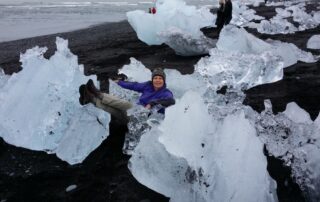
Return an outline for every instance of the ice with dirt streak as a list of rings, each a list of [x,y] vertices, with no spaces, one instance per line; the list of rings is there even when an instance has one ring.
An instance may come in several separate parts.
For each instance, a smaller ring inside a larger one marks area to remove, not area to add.
[[[196,38],[192,35],[188,33],[186,33],[182,30],[176,27],[171,27],[164,31],[161,32],[157,35],[164,40],[166,44],[174,50],[177,55],[185,56],[189,56],[202,55],[208,53],[211,48],[215,47],[217,40],[215,39],[211,39],[202,34],[197,38]]]
[[[57,50],[53,56],[46,60],[43,55],[48,48],[33,47],[20,56],[20,61],[22,64],[22,70],[6,78],[0,73],[1,82],[6,81],[1,87],[0,96],[0,135],[7,143],[34,150],[41,150],[50,153],[55,153],[61,159],[71,164],[81,163],[108,135],[110,116],[100,110],[96,109],[91,105],[81,106],[78,101],[79,97],[78,87],[90,78],[96,82],[96,76],[92,76],[88,77],[83,75],[83,66],[78,64],[77,56],[73,55],[68,47],[68,41],[60,38],[56,39]]]
[[[127,17],[130,24],[136,32],[139,39],[149,45],[159,45],[163,43],[167,44],[175,50],[177,54],[186,56],[191,55],[199,55],[207,53],[210,48],[214,47],[215,41],[204,36],[200,29],[203,27],[213,26],[215,19],[215,15],[211,14],[208,8],[204,7],[198,9],[194,6],[187,5],[183,0],[160,0],[156,2],[157,13],[153,14],[147,13],[146,11],[138,10],[128,12]]]

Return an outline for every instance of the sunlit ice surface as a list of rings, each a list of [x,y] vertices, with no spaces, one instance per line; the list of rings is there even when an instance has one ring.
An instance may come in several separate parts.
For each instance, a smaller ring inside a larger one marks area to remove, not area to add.
[[[48,153],[54,153],[61,159],[71,164],[81,163],[109,134],[109,127],[110,115],[102,111],[97,109],[91,104],[83,106],[79,105],[79,86],[91,79],[97,82],[96,76],[92,76],[88,77],[83,75],[83,66],[78,64],[78,57],[72,54],[68,47],[68,41],[60,38],[56,39],[57,51],[49,59],[45,59],[43,55],[47,49],[46,47],[35,47],[28,50],[19,57],[22,64],[22,70],[19,72],[10,76],[4,75],[2,69],[0,72],[0,115],[0,135],[7,143],[34,150],[44,151]]]

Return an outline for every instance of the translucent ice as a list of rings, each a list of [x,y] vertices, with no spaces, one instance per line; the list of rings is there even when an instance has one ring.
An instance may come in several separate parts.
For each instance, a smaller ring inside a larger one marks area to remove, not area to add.
[[[295,1],[272,2],[267,4],[267,6],[283,6],[284,8],[277,7],[275,10],[277,14],[269,20],[263,20],[259,23],[255,23],[251,22],[253,18],[254,11],[245,7],[241,6],[243,9],[237,9],[239,14],[237,18],[233,20],[237,25],[246,26],[252,28],[256,28],[259,32],[269,34],[285,34],[292,33],[303,30],[314,28],[320,24],[320,17],[319,11],[313,11],[307,14],[306,6],[306,2],[303,0]],[[295,25],[288,21],[291,17]],[[243,17],[245,12],[247,17]]]
[[[319,179],[320,174],[318,171],[320,160],[317,155],[319,151],[319,117],[315,122],[311,121],[309,115],[301,109],[294,103],[289,104],[285,112],[273,116],[271,103],[264,113],[259,114],[250,108],[242,105],[244,96],[239,89],[245,89],[258,84],[275,81],[281,79],[283,65],[278,56],[272,55],[269,50],[259,54],[224,51],[215,48],[210,51],[210,57],[202,58],[195,67],[195,72],[190,75],[182,75],[175,70],[165,70],[167,75],[167,84],[174,94],[176,99],[176,104],[166,109],[165,120],[140,116],[144,113],[143,108],[133,111],[135,125],[129,123],[129,131],[125,148],[131,156],[129,167],[132,173],[139,182],[171,198],[171,201],[225,201],[231,199],[237,201],[278,201],[275,192],[276,185],[266,171],[266,159],[262,152],[262,145],[266,144],[269,154],[284,160],[286,164],[291,167],[293,177],[307,196],[312,199],[318,199]],[[131,64],[124,69],[120,70],[134,80],[133,75],[140,71],[139,78],[148,79],[151,73],[139,62],[133,59]],[[276,45],[271,41],[262,43],[261,47],[252,47],[247,50],[253,50]],[[228,86],[225,95],[217,94],[216,90],[224,85]]]
[[[232,25],[228,25],[222,29],[221,34],[217,43],[217,49],[230,52],[238,51],[236,52],[247,53],[260,54],[266,52],[271,52],[269,53],[275,56],[279,56],[284,62],[284,68],[294,64],[299,60],[305,62],[315,62],[316,60],[312,54],[301,50],[293,44],[270,40],[264,41],[255,37],[242,28],[238,28]]]
[[[312,122],[312,121],[309,114],[298,106],[296,103],[288,103],[285,111],[283,112],[288,118],[297,123],[306,123],[311,124]]]
[[[126,137],[125,152],[132,155],[129,166],[137,180],[149,187],[161,193],[171,197],[171,201],[223,201],[237,196],[232,200],[257,201],[276,201],[274,181],[270,178],[266,170],[266,159],[262,152],[262,144],[256,134],[254,127],[239,108],[240,101],[234,106],[233,102],[238,94],[230,92],[226,95],[232,104],[227,106],[220,102],[221,98],[207,99],[212,91],[208,88],[216,89],[211,83],[214,77],[218,78],[219,73],[204,71],[197,68],[192,75],[182,75],[175,70],[165,70],[167,75],[167,84],[174,94],[177,102],[174,106],[167,108],[165,120],[143,117],[143,109],[135,109],[129,114],[134,116],[133,122],[129,123],[129,132]],[[133,59],[130,65],[120,71],[126,74],[130,78],[138,72],[144,72],[145,76],[149,77],[150,73],[142,64]],[[218,107],[213,110],[209,110],[210,106],[211,102],[218,103]],[[119,93],[117,87],[112,84],[111,89],[112,93]],[[241,85],[251,80],[243,80],[233,85]],[[257,80],[259,74],[252,74],[250,79]],[[232,56],[224,53],[224,59]],[[246,156],[246,162],[239,156]],[[246,187],[241,186],[241,182],[246,183]],[[240,133],[234,131],[244,131]],[[253,198],[253,192],[256,193]]]
[[[174,51],[175,49],[176,54],[183,56],[190,56],[207,54],[211,48],[215,47],[216,43],[217,40],[215,40],[205,37],[202,33],[198,38],[194,38],[191,34],[187,33],[185,33],[181,30],[180,29],[175,27],[170,27],[172,28],[169,28],[165,31],[159,33],[159,37],[163,38],[163,39],[168,46],[170,46]]]
[[[271,19],[270,21],[264,20],[262,20],[260,24],[257,26],[256,26],[258,31],[261,33],[273,34],[277,34],[281,33],[284,34],[293,33],[299,30],[291,23],[286,19],[281,19],[281,18],[279,19]]]
[[[312,36],[308,41],[307,44],[307,48],[312,49],[320,49],[320,35],[316,35]]]
[[[58,38],[56,39],[57,50],[53,56],[49,59],[45,59],[43,56],[47,49],[36,47],[28,50],[20,56],[20,61],[23,69],[18,73],[12,75],[1,89],[0,94],[0,135],[7,142],[14,145],[35,150],[41,150],[51,153],[56,153],[57,156],[71,164],[79,163],[108,136],[108,125],[110,118],[108,114],[96,109],[92,106],[81,106],[78,100],[79,96],[78,91],[79,86],[90,78],[96,81],[96,76],[87,77],[83,75],[83,67],[79,64],[76,56],[72,54],[68,47],[68,41]]]
[[[275,188],[276,186],[274,182],[269,176],[266,170],[266,160],[262,152],[262,144],[256,134],[254,127],[245,117],[243,112],[237,110],[223,119],[215,119],[209,114],[201,96],[197,92],[189,91],[174,106],[167,109],[166,117],[160,125],[158,129],[154,128],[148,133],[143,136],[130,161],[130,168],[134,176],[142,183],[153,189],[170,197],[172,201],[276,201]]]
[[[320,135],[319,130],[318,117],[316,121],[311,121],[308,114],[294,103],[289,103],[284,113],[280,113],[277,115],[273,115],[270,107],[269,107],[257,117],[256,127],[259,132],[258,133],[261,138],[265,143],[269,154],[284,160],[286,165],[291,167],[292,171],[292,176],[299,185],[307,197],[308,201],[319,201],[320,197],[318,190],[320,189],[320,159],[319,155],[320,151]]]
[[[254,9],[249,9],[248,6],[241,1],[242,2],[236,1],[232,1],[233,8],[232,15],[232,19],[231,24],[234,24],[240,26],[244,26],[248,25],[249,22],[255,20],[260,20],[264,19],[264,17],[256,15],[256,11],[252,10]]]

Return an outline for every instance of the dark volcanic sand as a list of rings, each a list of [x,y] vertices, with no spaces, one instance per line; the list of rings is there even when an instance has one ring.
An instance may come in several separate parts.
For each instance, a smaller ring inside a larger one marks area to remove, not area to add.
[[[127,167],[128,156],[122,154],[121,150],[126,129],[112,122],[109,136],[82,164],[71,166],[60,160],[54,155],[19,148],[6,144],[0,137],[0,200],[13,201],[126,201],[130,202],[167,201],[170,200],[139,184],[130,173]],[[138,40],[135,33],[125,20],[124,22],[104,24],[87,29],[66,33],[38,37],[8,42],[0,43],[0,65],[8,75],[20,70],[19,53],[36,45],[47,46],[49,50],[45,57],[52,55],[55,50],[55,37],[59,36],[68,40],[71,51],[79,57],[79,63],[84,64],[86,74],[97,74],[101,84],[101,88],[107,90],[107,78],[116,74],[118,68],[129,63],[129,58],[134,57],[150,69],[157,67],[174,68],[183,73],[193,73],[194,65],[201,57],[186,57],[176,56],[172,50],[166,45],[158,46],[148,46]],[[252,106],[257,111],[263,110],[263,99],[271,99],[275,112],[283,111],[287,103],[293,101],[309,112],[313,119],[318,115],[320,108],[320,69],[319,62],[310,64],[300,63],[284,69],[284,79],[275,83],[258,86],[248,90],[245,104]],[[283,167],[280,161],[268,156],[268,169],[270,174],[278,183],[278,196],[280,201],[305,201],[298,187],[290,178],[290,169]],[[258,33],[254,30],[247,30],[260,38],[265,39],[269,38],[296,44],[299,48],[306,50],[306,42],[313,34],[320,34],[320,27],[314,29],[287,35],[268,35]],[[273,7],[257,7],[258,14],[269,18],[275,14]],[[205,34],[213,38],[219,37],[215,29],[204,29]],[[78,187],[70,192],[65,192],[66,187],[75,183]],[[314,54],[320,55],[320,51],[313,51]],[[311,10],[316,6],[309,6]]]

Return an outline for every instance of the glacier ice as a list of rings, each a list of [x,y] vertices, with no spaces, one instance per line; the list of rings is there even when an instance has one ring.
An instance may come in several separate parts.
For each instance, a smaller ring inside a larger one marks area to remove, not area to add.
[[[245,3],[243,2],[236,1],[232,1],[233,9],[232,13],[232,17],[231,24],[234,24],[238,26],[248,26],[252,20],[261,20],[265,19],[264,17],[256,15],[256,11],[252,9],[248,9],[250,8],[246,5],[249,3],[250,5],[250,2]]]
[[[216,49],[212,49],[210,52],[210,57],[203,58],[196,64],[195,68],[200,74],[206,76],[210,76],[207,78],[210,82],[210,85],[215,87],[215,89],[224,86],[236,86],[242,89],[246,89],[263,83],[269,83],[277,81],[281,79],[283,75],[283,64],[280,59],[267,53],[260,55],[250,54],[246,54],[231,52],[220,51]]]
[[[312,53],[304,51],[300,49],[295,45],[291,43],[288,43],[275,40],[269,40],[265,41],[267,42],[273,46],[274,47],[272,51],[275,53],[273,54],[279,55],[284,61],[284,66],[287,67],[292,65],[300,61],[307,63],[313,63],[317,61],[317,59]]]
[[[216,15],[211,14],[207,8],[203,8],[197,9],[193,6],[187,6],[183,0],[163,0],[156,3],[157,13],[153,15],[140,10],[132,11],[127,13],[128,20],[130,24],[136,32],[139,39],[150,45],[158,45],[165,43],[173,49],[178,55],[187,56],[207,54],[211,48],[216,46],[217,41],[206,37],[199,29],[203,27],[213,27]],[[233,16],[231,24],[243,27],[255,28],[258,32],[270,34],[284,34],[293,33],[297,31],[314,28],[320,24],[320,12],[306,13],[305,2],[300,3],[294,2],[282,3],[285,8],[276,8],[277,15],[268,20],[261,16],[256,15],[256,11],[250,9],[245,3],[256,3],[262,1],[247,1],[247,2],[233,1]],[[297,27],[287,20],[292,17]],[[260,19],[260,23],[252,22]],[[225,35],[222,32],[220,36]]]
[[[306,13],[306,9],[305,8],[306,4],[305,2],[294,5],[293,5],[287,8],[287,10],[292,11],[293,20],[301,25],[299,25],[299,30],[304,30],[316,27],[318,24],[313,18],[311,14]]]
[[[176,27],[190,34],[195,37],[199,37],[201,33],[200,28],[212,25],[213,20],[214,22],[213,15],[205,7],[198,9],[194,6],[189,6],[182,0],[161,0],[156,2],[157,13],[153,15],[140,10],[132,11],[127,13],[128,20],[131,25],[137,33],[139,39],[145,42],[150,45],[159,45],[164,42],[161,38],[157,37],[158,33],[165,31],[171,27]]]
[[[216,44],[218,49],[221,50],[231,52],[237,51],[238,52],[244,53],[261,54],[265,52],[271,52],[270,54],[280,57],[282,59],[284,67],[287,67],[296,63],[298,60],[309,63],[317,61],[315,57],[310,53],[302,50],[293,44],[279,41],[275,41],[270,39],[266,41],[260,39],[247,32],[244,28],[238,28],[232,25],[226,25],[222,30],[219,39]]]
[[[235,26],[231,25],[227,25],[222,29],[221,34],[217,43],[217,47],[219,50],[230,51],[235,51],[247,53],[258,53],[258,54],[271,49],[273,47],[272,46],[260,39],[249,33],[243,28],[239,28]]]
[[[4,70],[0,67],[0,89],[3,88],[3,87],[7,82],[9,78],[9,76],[5,74]]]
[[[197,72],[203,75],[210,75],[211,81],[211,85],[217,86],[217,87],[225,85],[232,86],[239,86],[247,88],[264,83],[274,82],[281,79],[283,75],[284,64],[282,61],[281,57],[275,54],[271,50],[275,48],[271,45],[249,34],[242,28],[237,28],[231,25],[229,25],[222,29],[222,34],[217,43],[217,48],[212,49],[210,52],[210,57],[204,57],[195,66]]]
[[[128,21],[136,32],[139,39],[149,45],[158,45],[165,43],[174,48],[177,54],[184,55],[192,55],[194,54],[199,55],[207,53],[209,48],[214,46],[214,41],[207,39],[199,29],[203,27],[213,26],[215,20],[215,16],[211,14],[208,8],[204,7],[198,9],[194,6],[189,6],[182,0],[160,0],[156,2],[157,14],[151,14],[141,10],[131,11],[127,13]],[[176,40],[182,42],[182,44],[176,43]],[[188,47],[188,49],[184,48]]]
[[[278,18],[282,19],[283,18],[287,18],[292,16],[292,12],[291,12],[288,10],[281,8],[275,8],[275,10],[277,14],[278,15],[274,16],[274,18]]]
[[[47,49],[36,47],[28,50],[19,57],[22,64],[22,70],[10,76],[1,88],[0,95],[0,136],[7,142],[14,145],[34,150],[41,150],[50,153],[55,153],[61,159],[73,164],[82,162],[86,156],[98,146],[108,136],[110,116],[108,114],[96,109],[92,106],[81,106],[79,103],[78,87],[90,78],[96,82],[96,76],[87,77],[83,75],[83,66],[78,64],[77,56],[73,55],[68,48],[68,41],[60,38],[56,39],[57,50],[53,56],[49,59],[45,59],[43,56]],[[3,80],[3,75],[1,75],[1,83]]]
[[[234,7],[233,18],[232,23],[233,23],[239,26],[245,26],[257,29],[257,31],[261,33],[272,34],[286,34],[304,30],[314,28],[320,24],[320,17],[319,11],[313,11],[309,13],[306,12],[306,2],[304,0],[300,1],[292,1],[274,2],[272,1],[267,3],[267,6],[283,6],[284,8],[277,7],[275,10],[277,14],[269,20],[267,20],[260,16],[256,15],[254,10],[249,8],[242,3],[238,2],[233,3]],[[253,22],[253,20],[261,20],[260,23]],[[288,21],[292,17],[294,24]],[[246,3],[252,4],[255,3],[250,1]]]
[[[256,127],[261,140],[265,143],[269,154],[281,159],[283,159],[286,165],[291,167],[292,171],[292,176],[296,182],[297,182],[304,193],[308,201],[319,201],[320,197],[319,191],[320,189],[320,159],[319,155],[320,151],[320,135],[319,130],[320,128],[318,123],[319,117],[313,122],[310,118],[308,114],[295,103],[289,103],[285,111],[276,115],[272,114],[272,107],[270,101],[265,101],[266,109],[256,119]]]
[[[166,44],[174,50],[177,55],[185,56],[189,56],[202,55],[208,53],[211,48],[215,47],[216,43],[217,40],[215,40],[208,38],[202,34],[197,38],[188,33],[186,33],[180,29],[175,27],[171,27],[164,31],[161,32],[157,35],[160,37],[164,40]]]
[[[196,92],[192,91],[188,91],[174,106],[167,109],[166,116],[164,120],[158,128],[152,128],[149,133],[143,135],[138,145],[131,158],[129,167],[135,177],[142,183],[153,189],[170,197],[172,201],[273,201],[277,201],[275,192],[276,184],[270,177],[266,170],[267,161],[262,151],[262,144],[256,135],[254,127],[245,117],[244,113],[240,110],[235,112],[222,119],[215,119],[208,114],[206,106],[200,95]]]
[[[313,12],[313,18],[316,23],[320,24],[320,11],[316,11],[318,12]],[[319,7],[318,8],[319,10]]]
[[[142,63],[134,58],[130,58],[130,63],[129,65],[125,65],[120,69],[118,71],[119,74],[124,74],[128,76],[128,80],[133,80],[137,82],[144,82],[150,80],[152,74],[150,70],[146,68],[145,67]],[[130,75],[129,73],[130,71]]]
[[[264,20],[261,21],[256,27],[258,31],[258,32],[262,33],[273,34],[280,34],[278,33],[284,34],[293,33],[299,30],[291,23],[286,19],[270,19],[270,21]]]
[[[307,48],[310,49],[320,49],[320,35],[314,35],[308,40],[307,44]]]
[[[288,118],[297,123],[306,123],[311,124],[312,122],[312,121],[309,114],[298,106],[296,103],[288,103],[286,107],[286,110],[283,112]]]

